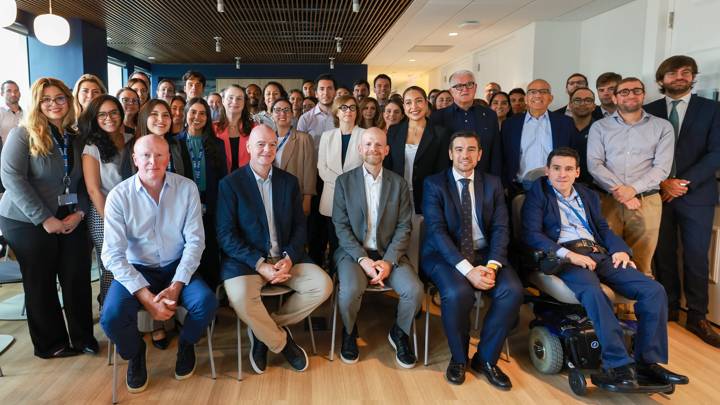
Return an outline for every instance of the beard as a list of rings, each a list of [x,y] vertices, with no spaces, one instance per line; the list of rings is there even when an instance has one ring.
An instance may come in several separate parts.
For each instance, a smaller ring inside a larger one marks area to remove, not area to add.
[[[671,96],[680,95],[687,93],[692,87],[693,83],[685,80],[676,80],[667,84],[663,83],[663,88],[666,94]]]

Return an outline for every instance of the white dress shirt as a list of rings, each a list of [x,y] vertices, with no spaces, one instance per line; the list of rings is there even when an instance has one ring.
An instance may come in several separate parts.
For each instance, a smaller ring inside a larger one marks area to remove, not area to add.
[[[180,258],[173,280],[188,284],[193,274],[199,265],[201,256],[205,246],[205,237],[202,219],[202,210],[198,188],[193,181],[177,174],[167,172],[158,202],[153,199],[142,184],[137,174],[122,182],[110,191],[106,200],[104,226],[104,240],[101,258],[106,268],[113,273],[115,279],[119,282],[132,294],[149,284],[142,274],[134,268],[133,264],[151,267],[160,267],[167,266]]]
[[[2,144],[5,144],[10,131],[19,125],[23,117],[24,112],[21,108],[18,112],[14,112],[5,104],[0,105],[0,137],[2,141]]]
[[[316,161],[317,159],[317,150],[318,152],[321,137],[324,132],[334,129],[335,127],[333,115],[329,112],[323,112],[318,104],[311,110],[303,114],[299,119],[296,127],[298,131],[305,132],[311,135],[312,139],[313,139],[316,153]]]
[[[266,215],[271,246],[269,254],[274,258],[281,256],[280,248],[278,242],[277,233],[274,220],[274,216],[272,198],[272,167],[268,174],[267,179],[263,179],[250,167],[255,177],[262,199]]]
[[[367,228],[363,245],[366,249],[376,251],[377,249],[377,224],[379,213],[380,196],[382,189],[382,179],[383,171],[382,167],[376,179],[363,165],[365,191],[367,212]]]
[[[691,93],[689,93],[684,96],[678,99],[673,99],[665,95],[665,103],[666,101],[668,119],[672,108],[672,101],[679,100],[681,101],[676,105],[676,109],[678,116],[678,131],[682,126],[683,122],[688,106],[691,97]]]

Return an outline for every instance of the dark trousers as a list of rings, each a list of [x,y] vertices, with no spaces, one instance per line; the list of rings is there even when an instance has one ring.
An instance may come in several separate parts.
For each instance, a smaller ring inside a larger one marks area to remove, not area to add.
[[[601,289],[600,282],[604,283],[614,291],[636,302],[634,306],[638,322],[634,351],[635,361],[641,363],[667,363],[668,355],[667,322],[667,299],[662,286],[639,271],[631,268],[613,267],[611,257],[605,254],[593,253],[589,255],[597,264],[594,272],[577,266],[569,265],[557,274],[574,293],[592,321],[602,349],[603,368],[613,368],[632,363],[625,347],[622,329],[613,311],[613,305]]]
[[[307,219],[307,236],[309,255],[314,263],[321,267],[325,264],[325,255],[328,242],[327,222],[330,220],[319,212],[319,204],[324,183],[318,175],[316,186],[317,194],[311,198],[311,208],[310,213]]]
[[[220,283],[220,252],[216,234],[214,219],[216,214],[207,212],[203,217],[203,223],[205,234],[205,248],[202,254],[199,267],[195,273],[201,276],[211,290],[214,291]]]
[[[36,356],[47,357],[62,348],[72,346],[79,349],[93,340],[92,300],[90,279],[91,259],[86,223],[81,222],[71,234],[48,234],[42,226],[0,217],[0,226],[7,241],[17,257],[22,274],[29,331]],[[67,328],[57,293],[56,278],[58,279],[62,290],[65,317],[67,321]]]
[[[137,328],[137,312],[142,308],[142,304],[118,281],[114,279],[106,297],[100,322],[103,329],[112,342],[116,344],[118,352],[123,359],[130,359],[137,355],[142,337]],[[178,304],[186,308],[188,312],[180,336],[182,343],[195,344],[214,317],[218,304],[214,294],[200,277],[194,275],[189,284],[183,287]],[[143,276],[149,284],[148,288],[155,295],[170,285],[179,261],[161,268],[150,268],[138,265],[133,265]]]
[[[457,270],[448,264],[444,263],[423,271],[439,290],[441,301],[441,317],[451,353],[453,362],[467,363],[470,338],[470,315],[475,299],[475,290],[468,280]],[[513,268],[506,266],[497,273],[495,287],[482,293],[492,298],[492,302],[484,319],[477,354],[481,361],[496,364],[506,337],[518,318],[520,306],[523,300],[523,287]],[[485,261],[476,261],[481,264]]]
[[[709,266],[708,259],[714,214],[714,206],[688,206],[681,198],[668,203],[663,204],[658,243],[653,260],[656,280],[662,284],[666,291],[670,309],[679,309],[682,284],[688,309],[688,322],[694,322],[704,319],[708,311],[708,270]],[[678,229],[683,248],[682,256],[683,264],[683,279],[681,284],[677,261],[678,251]]]

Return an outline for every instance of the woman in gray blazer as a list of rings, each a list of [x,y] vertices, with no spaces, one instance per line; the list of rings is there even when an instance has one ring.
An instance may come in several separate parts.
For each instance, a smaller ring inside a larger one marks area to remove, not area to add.
[[[75,119],[72,94],[67,86],[59,80],[51,78],[41,78],[34,83],[31,90],[32,98],[26,123],[12,131],[2,152],[0,171],[6,190],[0,202],[0,227],[18,259],[23,279],[28,324],[35,355],[42,358],[65,357],[84,352],[94,354],[98,353],[98,343],[93,336],[92,307],[90,276],[91,259],[87,229],[83,221],[89,203],[83,181],[81,155],[84,143],[72,129]],[[56,277],[62,289],[66,326],[56,287]]]

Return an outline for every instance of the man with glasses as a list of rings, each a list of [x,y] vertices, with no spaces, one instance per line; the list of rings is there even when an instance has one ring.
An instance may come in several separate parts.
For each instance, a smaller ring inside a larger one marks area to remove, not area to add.
[[[615,91],[614,99],[618,109],[612,116],[598,121],[592,125],[589,132],[587,150],[588,168],[595,182],[605,193],[602,197],[602,212],[613,232],[622,237],[632,250],[633,258],[639,270],[652,278],[651,261],[657,244],[661,215],[660,183],[667,178],[670,173],[673,160],[674,146],[673,127],[668,121],[646,113],[642,108],[645,92],[644,84],[638,78],[628,77],[620,81]]]
[[[599,108],[597,108],[593,114],[594,119],[600,119],[611,116],[616,110],[616,106],[613,100],[615,89],[622,78],[619,74],[612,72],[606,72],[597,77],[596,83],[596,87],[600,104]]]
[[[536,79],[529,83],[526,90],[527,113],[523,114],[517,114],[505,120],[502,129],[502,153],[504,165],[502,179],[510,200],[515,196],[529,189],[536,174],[543,172],[545,165],[545,160],[551,151],[557,148],[567,146],[575,148],[577,140],[577,132],[571,118],[563,114],[553,113],[547,110],[553,99],[550,84],[542,79]]]
[[[477,165],[479,170],[499,176],[502,169],[501,148],[497,116],[490,108],[473,104],[478,87],[473,73],[468,70],[461,70],[453,73],[449,79],[450,91],[453,97],[454,103],[448,107],[433,112],[430,118],[432,124],[447,128],[452,133],[459,131],[470,131],[475,133],[479,136],[483,151],[481,159]]]
[[[588,87],[588,81],[585,75],[578,73],[574,73],[568,77],[566,81],[566,86],[565,88],[569,98],[571,95],[577,88]],[[553,112],[564,114],[570,117],[572,117],[569,107],[569,104]]]
[[[596,120],[594,113],[596,111],[595,94],[588,88],[578,88],[570,95],[570,109],[575,126],[578,133],[576,139],[576,149],[580,156],[579,166],[580,168],[580,175],[578,180],[586,184],[592,184],[592,178],[587,169],[587,138],[591,124]]]
[[[497,83],[493,82],[489,82],[484,88],[484,95],[485,101],[489,104],[491,99],[493,95],[501,91],[501,86]]]
[[[4,104],[0,106],[0,137],[2,142],[0,144],[5,144],[10,130],[18,126],[23,117],[23,111],[19,104],[21,95],[18,84],[11,80],[6,80],[0,87],[0,96],[2,96],[4,100]]]
[[[715,206],[718,200],[718,192],[715,174],[720,167],[720,107],[716,102],[690,93],[699,70],[695,60],[687,56],[677,55],[664,60],[657,69],[656,80],[664,97],[645,106],[647,113],[671,121],[676,147],[670,177],[660,182],[661,196],[663,203],[659,239],[654,261],[657,280],[665,287],[668,297],[669,311],[668,320],[678,322],[681,286],[684,290],[688,310],[686,328],[710,345],[720,348],[720,337],[705,318],[708,311],[708,259]],[[677,265],[678,247],[678,230],[682,242],[683,280],[682,285]]]

